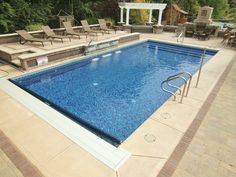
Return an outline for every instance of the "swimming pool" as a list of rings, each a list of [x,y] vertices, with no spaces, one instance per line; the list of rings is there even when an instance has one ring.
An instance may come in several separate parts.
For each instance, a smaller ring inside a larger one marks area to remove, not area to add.
[[[198,69],[201,55],[204,51],[201,49],[193,48],[152,41],[146,41],[138,44],[86,58],[83,60],[73,62],[49,69],[20,77],[11,79],[11,81],[20,87],[43,101],[47,104],[56,109],[109,142],[113,144],[118,145],[126,139],[155,111],[171,96],[167,93],[162,91],[160,86],[162,81],[171,75],[184,71],[195,73]],[[217,52],[208,50],[206,54],[205,63]],[[183,83],[176,83],[180,85]]]

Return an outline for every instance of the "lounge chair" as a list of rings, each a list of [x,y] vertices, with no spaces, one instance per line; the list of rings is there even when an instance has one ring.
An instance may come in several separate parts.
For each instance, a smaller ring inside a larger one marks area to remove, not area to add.
[[[67,35],[74,36],[78,36],[80,38],[81,35],[86,35],[86,39],[87,38],[87,34],[78,32],[75,32],[74,29],[73,29],[70,21],[66,21],[68,22],[63,22],[64,28],[65,26],[66,34]]]
[[[99,24],[100,26],[100,30],[101,30],[108,33],[111,31],[115,31],[116,32],[115,30],[111,29],[108,28],[106,24],[106,21],[103,19],[98,19]]]
[[[232,35],[231,35],[229,39],[228,38],[227,46],[233,47],[236,46],[236,36]]]
[[[96,34],[94,35],[98,36],[98,33],[102,33],[103,35],[103,31],[93,30],[91,29],[87,21],[88,20],[83,20],[79,21],[81,22],[84,32],[90,35]]]
[[[20,36],[20,40],[19,41],[21,45],[22,43],[22,45],[26,43],[27,42],[32,42],[30,43],[35,42],[40,42],[44,47],[44,42],[51,42],[52,45],[52,40],[48,40],[44,39],[36,38],[24,30],[17,30],[16,33]]]
[[[188,37],[193,37],[194,33],[194,25],[192,24],[187,24],[185,27],[185,36]]]
[[[231,43],[231,47],[235,47],[236,45],[236,36],[235,36],[232,41]]]
[[[63,39],[68,38],[69,38],[70,42],[71,40],[71,38],[67,36],[56,35],[52,29],[48,26],[42,26],[42,29],[46,35],[47,39],[49,38],[54,39],[61,39],[62,44],[63,43]]]
[[[204,40],[208,39],[209,41],[210,37],[211,33],[212,35],[212,28],[208,27],[207,27],[202,31],[196,31],[194,34],[194,36],[198,38],[199,41],[200,39]]]

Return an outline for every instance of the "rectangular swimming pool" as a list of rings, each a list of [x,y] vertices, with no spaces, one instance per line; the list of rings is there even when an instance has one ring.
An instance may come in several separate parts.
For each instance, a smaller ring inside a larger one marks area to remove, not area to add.
[[[147,41],[101,54],[92,56],[82,60],[69,63],[31,74],[11,79],[10,81],[41,100],[47,104],[104,139],[114,145],[118,145],[129,137],[143,122],[167,100],[171,95],[165,92],[161,88],[161,82],[171,75],[184,71],[194,73],[198,70],[203,49],[194,48],[183,46],[151,41]],[[207,50],[204,61],[207,62],[210,58],[216,54],[216,51]],[[182,85],[181,81],[175,84]]]

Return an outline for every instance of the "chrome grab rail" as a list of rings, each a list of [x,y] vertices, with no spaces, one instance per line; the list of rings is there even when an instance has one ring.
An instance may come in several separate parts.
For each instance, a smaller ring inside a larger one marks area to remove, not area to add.
[[[88,51],[87,50],[88,48],[91,44],[93,40],[94,39],[91,39],[88,44],[89,45],[85,46],[84,50],[83,55],[86,56]]]
[[[206,50],[208,49],[204,48],[204,51],[201,57],[201,59],[198,73],[196,85],[195,87],[197,88],[198,86],[199,81],[201,74],[202,68],[204,61],[204,60],[206,54]]]
[[[184,39],[184,31],[182,31],[177,38],[177,43],[180,42],[179,40],[182,35],[182,39],[181,43],[183,43]]]
[[[177,90],[181,96],[180,103],[184,102],[183,101],[184,96],[187,97],[190,87],[192,79],[192,75],[188,72],[184,72],[186,71],[182,72],[181,72],[177,74],[170,76],[165,80],[161,83],[161,86],[162,90],[170,94],[174,97],[174,101],[176,100],[176,96],[175,93],[170,90],[166,89],[164,86],[165,82],[168,86],[178,89]],[[180,87],[174,85],[169,83],[169,82],[173,80],[178,80],[176,79],[180,79],[184,81],[184,85],[183,92]],[[190,78],[188,79],[183,76],[187,75]]]

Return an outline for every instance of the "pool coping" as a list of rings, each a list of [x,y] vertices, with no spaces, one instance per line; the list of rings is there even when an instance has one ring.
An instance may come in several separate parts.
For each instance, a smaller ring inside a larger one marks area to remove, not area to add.
[[[149,40],[151,40],[149,39],[143,39],[145,40],[141,40],[137,42],[132,42],[131,44],[127,44],[123,45],[120,47],[113,49],[111,50],[119,50],[119,48],[121,48],[131,45],[143,42]],[[188,44],[184,44],[187,46],[195,47],[197,48],[201,48],[201,49],[203,48],[195,45]],[[106,50],[108,51],[100,52],[92,55],[97,55],[101,53],[105,53],[109,51],[112,51],[110,50]],[[167,41],[164,41],[162,42],[169,43],[176,45],[176,43]],[[155,40],[151,39],[153,42],[154,41],[156,41],[159,42],[163,40]],[[36,71],[30,71],[32,72],[27,72],[27,74],[29,74]],[[53,67],[57,67],[59,65],[53,65],[55,66],[51,66]],[[48,69],[52,67],[49,66],[45,69]],[[42,68],[40,68],[39,71],[42,71]],[[117,166],[116,170],[117,169],[121,166]],[[80,58],[80,60],[82,59],[84,58]],[[62,65],[65,64],[64,62]],[[91,55],[88,56],[91,57]],[[178,44],[181,45],[183,44]],[[213,50],[215,50],[214,48]],[[66,63],[68,63],[67,61]]]

